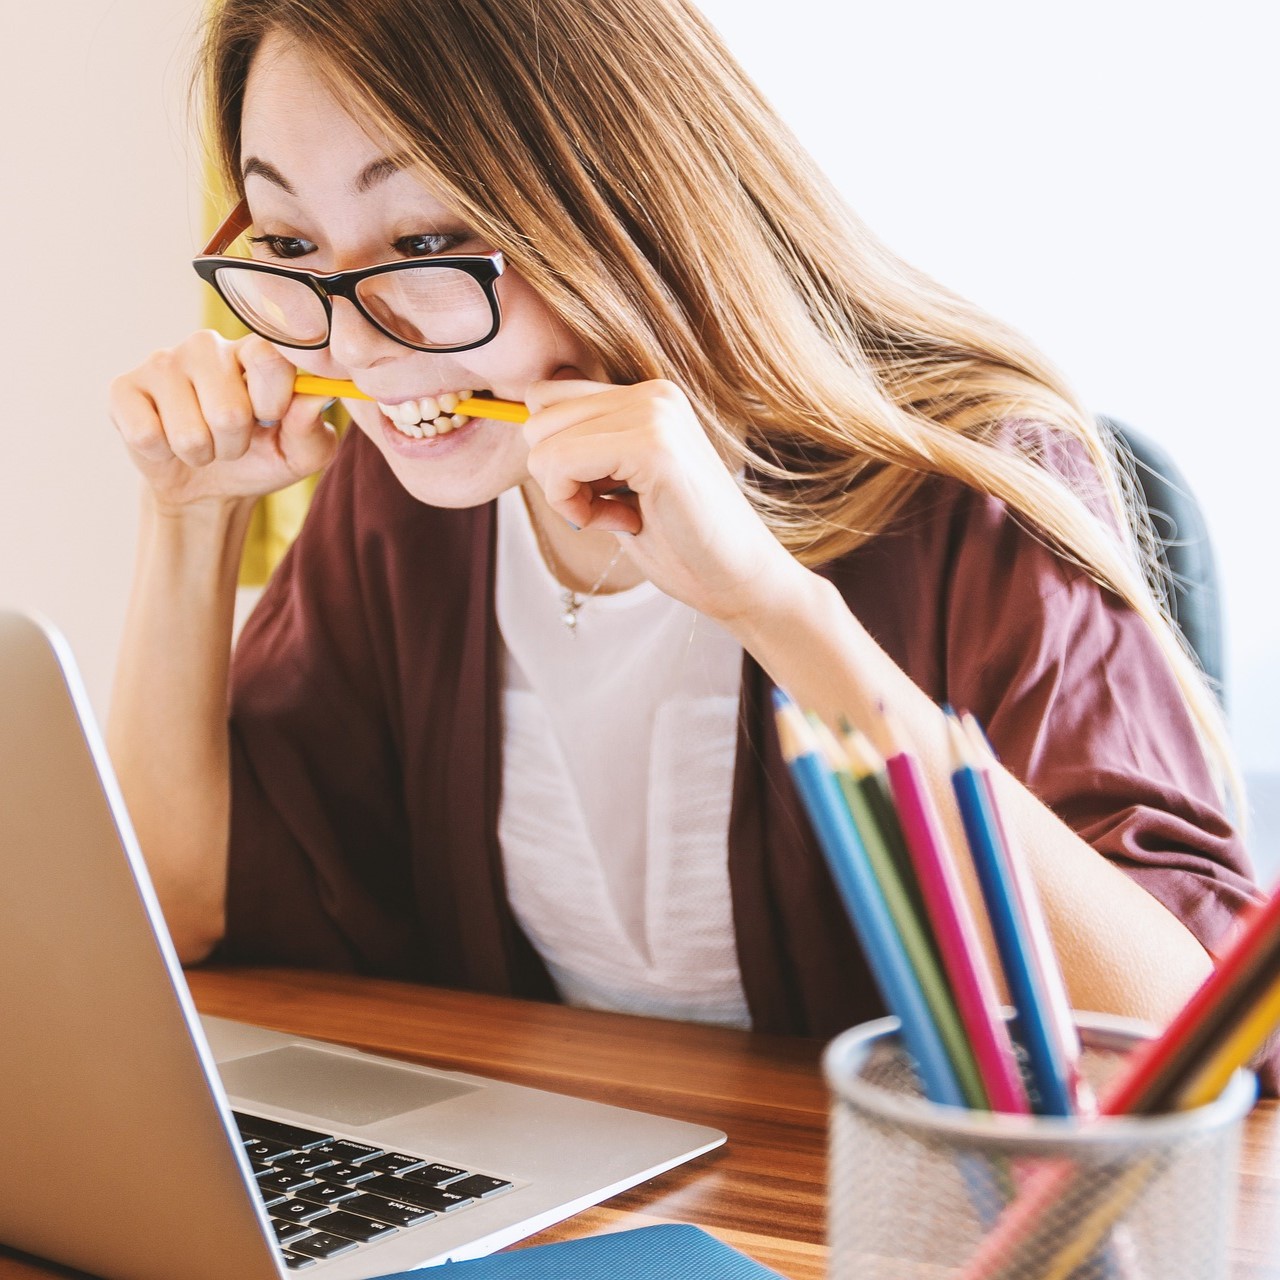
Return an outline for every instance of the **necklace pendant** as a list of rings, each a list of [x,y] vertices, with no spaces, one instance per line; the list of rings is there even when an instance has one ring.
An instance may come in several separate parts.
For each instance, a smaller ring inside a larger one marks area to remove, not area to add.
[[[571,634],[576,636],[576,630],[578,623],[578,612],[582,603],[575,593],[566,590],[562,595],[561,600],[563,608],[559,618],[561,622]]]

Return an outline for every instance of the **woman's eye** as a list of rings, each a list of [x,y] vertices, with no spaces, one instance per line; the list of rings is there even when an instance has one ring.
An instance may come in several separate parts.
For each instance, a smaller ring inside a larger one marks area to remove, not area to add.
[[[400,237],[392,246],[395,251],[407,257],[429,256],[449,252],[456,248],[466,238],[458,235],[444,234],[425,234]]]
[[[315,251],[316,245],[302,238],[270,235],[249,237],[250,243],[256,246],[263,246],[272,257],[287,259],[298,258]]]

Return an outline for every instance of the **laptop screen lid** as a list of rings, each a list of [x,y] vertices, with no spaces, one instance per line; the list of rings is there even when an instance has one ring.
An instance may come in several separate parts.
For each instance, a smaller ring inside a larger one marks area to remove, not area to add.
[[[20,613],[0,611],[0,1067],[0,1243],[99,1274],[131,1280],[272,1280],[281,1273],[239,1139],[225,1122],[222,1090],[84,691],[63,638]]]

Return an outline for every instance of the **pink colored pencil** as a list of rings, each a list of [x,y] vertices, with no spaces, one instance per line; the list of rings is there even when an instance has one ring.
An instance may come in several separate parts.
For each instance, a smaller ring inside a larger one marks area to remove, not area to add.
[[[1001,1013],[995,983],[964,893],[954,855],[944,837],[936,811],[915,758],[905,750],[890,718],[886,716],[886,730],[894,751],[885,761],[893,797],[946,973],[994,1111],[1027,1112],[1026,1095],[1009,1032]]]

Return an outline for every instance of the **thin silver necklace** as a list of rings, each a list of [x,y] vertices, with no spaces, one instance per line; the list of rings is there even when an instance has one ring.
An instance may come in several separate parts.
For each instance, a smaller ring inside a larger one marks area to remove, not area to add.
[[[612,557],[585,594],[564,586],[561,580],[562,575],[558,561],[551,551],[535,518],[527,497],[521,488],[521,495],[538,548],[546,566],[560,588],[558,595],[560,608],[559,620],[572,636],[576,637],[579,621],[578,614],[582,607],[598,593],[621,556],[623,547],[620,542]]]

